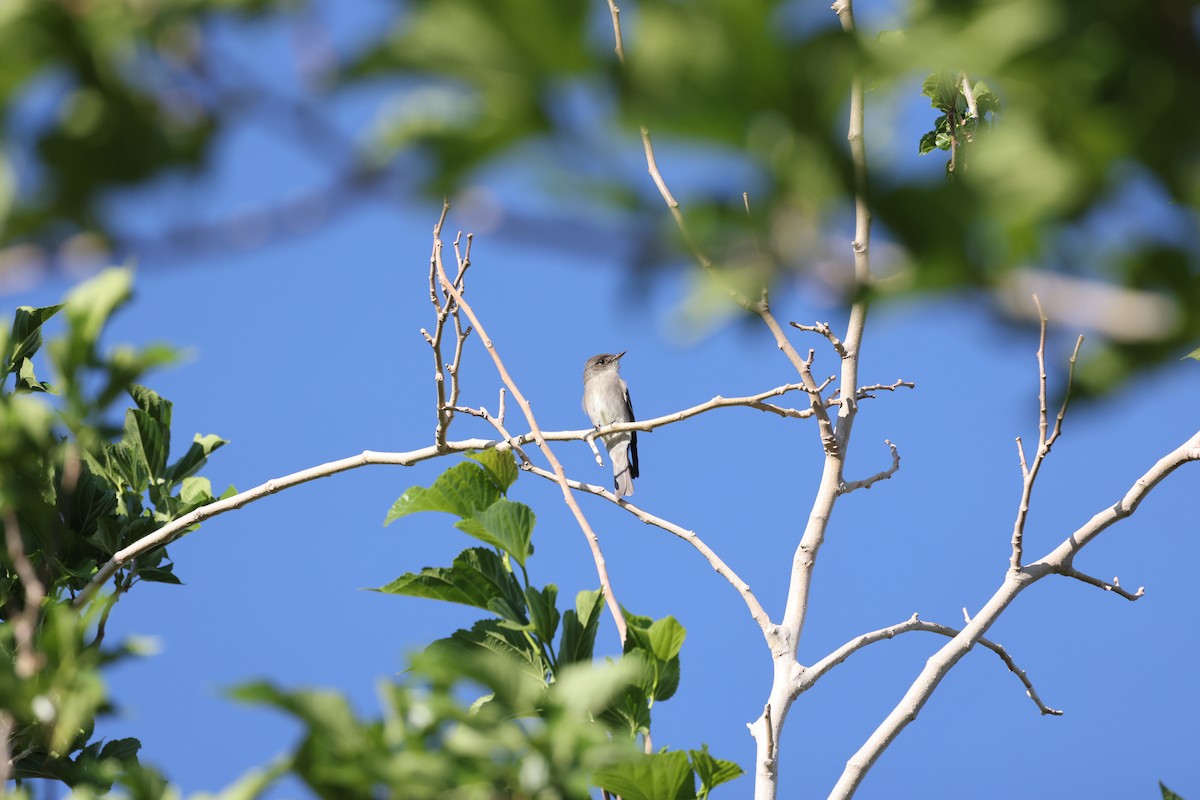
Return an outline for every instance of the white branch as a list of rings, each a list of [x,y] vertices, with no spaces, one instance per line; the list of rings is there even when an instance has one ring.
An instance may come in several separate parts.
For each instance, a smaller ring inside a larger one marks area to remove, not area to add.
[[[695,532],[658,517],[633,504],[626,497],[620,497],[604,487],[569,479],[568,484],[571,488],[600,496],[618,505],[647,524],[653,525],[678,537],[694,547],[723,578],[741,595],[749,610],[752,617],[769,639],[774,629],[768,615],[745,581],[716,554]],[[528,464],[525,469],[534,474],[552,481],[557,480],[552,472]]]
[[[849,656],[871,644],[913,631],[932,632],[951,638],[960,634],[960,629],[921,620],[915,615],[902,623],[861,635],[843,645],[805,671],[795,690],[796,696],[809,689],[832,668],[846,660]],[[1011,672],[1015,674],[1025,687],[1027,694],[1043,715],[1061,715],[1063,711],[1050,708],[1042,702],[1025,671],[1018,667],[1004,647],[982,636],[977,642],[998,655]]]
[[[932,657],[902,699],[861,748],[848,762],[830,797],[842,799],[851,797],[875,761],[907,725],[914,720],[940,682],[955,664],[971,649],[1021,591],[1049,574],[1072,572],[1071,560],[1084,546],[1116,522],[1131,515],[1154,487],[1180,466],[1191,461],[1200,461],[1200,431],[1164,457],[1137,480],[1120,500],[1097,514],[1070,535],[1044,558],[1017,571],[1009,570],[1001,586],[968,624]]]

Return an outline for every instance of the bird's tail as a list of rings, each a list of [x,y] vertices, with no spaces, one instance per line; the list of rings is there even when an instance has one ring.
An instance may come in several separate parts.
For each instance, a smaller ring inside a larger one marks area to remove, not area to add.
[[[628,455],[629,444],[627,440],[614,445],[610,452],[610,456],[614,472],[614,488],[618,497],[628,496],[634,494],[633,475]]]

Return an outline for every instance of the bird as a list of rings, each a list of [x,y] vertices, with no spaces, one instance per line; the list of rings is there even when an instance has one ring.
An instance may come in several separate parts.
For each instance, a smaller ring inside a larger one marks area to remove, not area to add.
[[[593,425],[597,428],[620,422],[631,422],[635,420],[627,384],[619,375],[619,362],[627,351],[616,354],[602,354],[591,357],[586,361],[583,378],[584,386],[583,407]],[[618,498],[634,494],[633,479],[639,477],[636,430],[606,434],[602,439],[612,463],[614,474],[614,488]]]

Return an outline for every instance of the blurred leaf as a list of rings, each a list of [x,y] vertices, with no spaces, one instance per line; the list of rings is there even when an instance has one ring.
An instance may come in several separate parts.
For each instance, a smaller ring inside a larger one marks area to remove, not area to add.
[[[129,299],[132,289],[132,270],[127,268],[109,268],[81,284],[69,293],[64,305],[68,324],[68,335],[57,359],[61,371],[70,376],[79,367],[90,363],[102,329],[113,312]]]

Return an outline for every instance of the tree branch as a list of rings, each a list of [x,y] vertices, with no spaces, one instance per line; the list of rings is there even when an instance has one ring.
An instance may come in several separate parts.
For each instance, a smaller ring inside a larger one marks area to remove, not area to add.
[[[442,213],[434,230],[436,267],[444,291],[451,295],[456,303],[467,316],[492,360],[503,382],[521,409],[537,445],[553,469],[563,493],[564,500],[587,539],[605,598],[623,645],[626,638],[626,623],[608,575],[606,563],[597,537],[577,503],[569,486],[562,466],[542,435],[531,407],[508,372],[493,343],[473,309],[464,299],[461,289],[447,274],[441,252],[441,232],[449,207],[448,202],[443,205]]]
[[[770,637],[774,627],[768,615],[746,582],[731,568],[694,532],[652,514],[602,486],[589,484],[567,478],[568,485],[573,489],[597,495],[615,503],[644,522],[668,532],[692,545],[708,562],[742,597],[752,617],[766,636]],[[552,481],[558,480],[554,473],[530,464],[522,468],[534,474]]]
[[[1200,460],[1200,431],[1164,456],[1134,483],[1120,500],[1097,514],[1067,537],[1061,544],[1043,558],[1016,571],[1009,569],[1001,585],[975,617],[931,658],[898,704],[847,764],[830,797],[839,799],[851,797],[873,764],[903,729],[919,715],[920,710],[944,677],[983,635],[1020,592],[1050,574],[1072,574],[1071,560],[1088,543],[1116,522],[1131,515],[1154,487],[1183,464]]]
[[[859,489],[868,489],[879,481],[889,479],[899,470],[900,460],[897,447],[889,440],[884,440],[891,452],[892,464],[889,468],[865,479],[851,482],[843,482],[838,492],[843,495]]]
[[[1108,583],[1068,566],[1058,570],[1059,574],[1079,580],[1085,583],[1114,593],[1130,601],[1135,601],[1144,596],[1144,587],[1140,587],[1132,594],[1120,586],[1118,577],[1114,577],[1112,583]]]
[[[960,635],[961,630],[944,625],[921,620],[915,613],[904,622],[855,637],[803,672],[802,680],[798,682],[795,692],[796,696],[812,688],[815,683],[835,666],[846,660],[849,656],[871,644],[913,631],[930,632],[950,638]],[[1019,668],[1004,647],[984,637],[980,637],[978,643],[995,652],[1009,669],[1015,674],[1025,687],[1027,694],[1043,715],[1062,715],[1063,711],[1050,708],[1042,702],[1025,671]]]
[[[1039,374],[1039,444],[1032,463],[1027,463],[1024,449],[1019,436],[1017,441],[1023,480],[1023,485],[1011,541],[1010,569],[1014,572],[1020,570],[1023,556],[1023,534],[1029,510],[1033,487],[1042,464],[1060,434],[1072,386],[1074,371],[1083,337],[1079,335],[1070,359],[1066,388],[1063,403],[1056,417],[1053,429],[1050,429],[1047,406],[1047,377],[1045,365],[1045,346],[1048,320],[1036,295],[1032,297],[1038,310],[1040,322],[1039,344],[1037,350]]]

